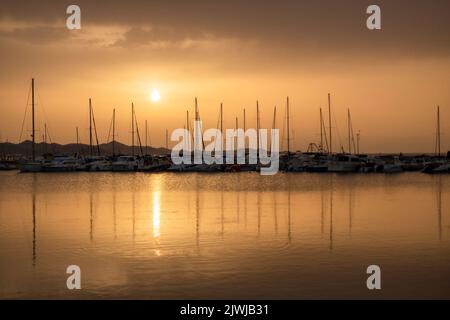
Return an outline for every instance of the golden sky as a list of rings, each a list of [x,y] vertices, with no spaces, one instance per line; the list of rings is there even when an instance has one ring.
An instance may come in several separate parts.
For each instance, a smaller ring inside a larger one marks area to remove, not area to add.
[[[118,135],[121,142],[130,143],[130,108],[133,100],[141,132],[148,119],[152,146],[164,146],[166,128],[170,130],[184,126],[186,108],[193,114],[193,97],[198,97],[201,116],[205,127],[216,127],[220,102],[224,103],[225,127],[233,128],[236,115],[242,121],[242,108],[247,109],[247,127],[256,125],[256,99],[260,101],[262,127],[271,127],[274,105],[278,107],[278,126],[282,128],[286,95],[290,96],[295,149],[305,150],[310,142],[317,142],[319,138],[319,107],[327,107],[327,93],[331,92],[334,117],[334,143],[346,146],[346,127],[347,107],[351,110],[355,132],[361,130],[361,152],[432,152],[434,148],[437,104],[441,106],[442,150],[450,149],[450,86],[450,3],[446,1],[376,1],[382,11],[382,30],[371,31],[366,28],[366,7],[376,2],[362,0],[276,1],[80,1],[82,29],[69,31],[66,27],[66,8],[71,1],[22,1],[2,0],[0,7],[0,129],[1,140],[18,141],[31,78],[36,78],[37,98],[37,126],[41,137],[44,121],[48,125],[53,141],[66,144],[75,140],[75,127],[79,127],[82,141],[87,143],[88,113],[88,98],[92,97],[100,142],[106,142],[113,108],[116,108]],[[154,88],[160,92],[161,100],[155,104],[148,97]]]

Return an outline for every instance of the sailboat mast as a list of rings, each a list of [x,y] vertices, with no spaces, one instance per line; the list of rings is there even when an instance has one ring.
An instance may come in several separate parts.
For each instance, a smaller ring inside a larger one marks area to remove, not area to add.
[[[189,139],[189,146],[191,142],[191,135],[189,131],[190,130],[189,121],[189,110],[186,110],[186,129],[188,133],[187,139]]]
[[[442,156],[441,155],[441,144],[440,137],[441,139],[440,126],[440,109],[438,105],[437,108],[437,145],[438,157]]]
[[[189,131],[189,110],[186,110],[186,130]]]
[[[289,97],[287,97],[287,104],[286,108],[287,112],[287,144],[288,158],[290,154],[290,121],[289,114],[290,116],[289,105]]]
[[[138,123],[135,111],[134,113],[134,117],[136,130],[136,133],[139,145],[139,150],[142,157],[143,154],[142,144],[139,131]],[[134,112],[134,109],[133,110]]]
[[[79,134],[78,127],[76,127],[76,140],[77,150],[80,151],[79,148]]]
[[[258,153],[257,153],[259,156],[259,140],[260,136],[259,129],[259,103],[257,99],[256,105],[257,111],[256,109],[257,113],[257,149]]]
[[[347,127],[348,131],[348,148],[349,154],[353,153],[351,151],[351,133],[350,128],[351,126],[350,111],[348,107],[348,114],[347,123],[348,129]]]
[[[236,143],[235,147],[236,153],[238,150],[238,140],[239,142],[238,133],[238,117],[235,118],[235,122],[236,138]],[[237,153],[236,155],[237,158]]]
[[[197,126],[197,122],[199,119],[198,110],[197,97],[195,97],[194,104],[194,137],[193,135],[194,143],[194,149],[198,148],[197,147],[197,142],[196,142],[198,137]]]
[[[220,106],[220,124],[221,140],[220,142],[222,146],[222,150],[223,148],[223,103],[221,103]]]
[[[276,123],[276,106],[274,106],[273,120],[272,127],[274,129],[275,129]]]
[[[322,153],[324,149],[323,148],[323,129],[322,125],[323,121],[322,108],[320,108],[320,149]]]
[[[91,98],[90,100],[91,111],[92,119],[92,123],[94,127],[95,139],[96,139],[97,151],[97,155],[100,156],[100,149],[98,137],[96,125],[94,113],[91,103]]]
[[[91,98],[89,98],[89,135],[90,153],[91,158],[93,155],[92,136],[92,109]]]
[[[134,105],[132,102],[132,116],[131,120],[132,128],[131,135],[132,133],[132,147],[131,145],[132,151],[132,156],[134,156]]]
[[[197,97],[195,97],[195,119],[196,121],[200,121],[199,109],[198,106]],[[205,147],[205,146],[203,138],[203,134],[201,130],[201,125],[199,126],[200,132],[196,133],[199,135],[198,138],[200,138],[202,143],[202,151]],[[197,124],[195,124],[195,128],[197,128]],[[194,133],[196,130],[197,129],[194,129]],[[195,140],[197,137],[193,140],[195,141]]]
[[[168,146],[168,129],[166,129],[166,149],[170,148]]]
[[[198,110],[197,99],[195,96],[195,111],[194,109],[195,114],[194,119],[195,117],[195,121],[198,121]]]
[[[221,102],[220,107],[220,129],[222,135],[223,133],[223,105]]]
[[[246,111],[244,107],[243,112],[243,127],[244,133],[245,135],[246,127]]]
[[[331,100],[330,93],[328,93],[328,104],[329,122],[329,153],[332,154],[332,134],[331,113]]]
[[[351,144],[353,152],[357,154],[359,154],[359,151],[357,151],[355,143],[355,139],[354,135],[353,124],[351,116],[351,112],[349,115],[350,125]]]
[[[357,137],[357,154],[360,154],[360,133],[358,130]]]
[[[148,123],[146,119],[145,121],[145,153],[147,156],[148,152]]]
[[[113,130],[112,137],[112,154],[114,158],[115,154],[115,109],[113,109],[113,122],[112,126],[113,128],[112,132]]]
[[[89,122],[90,120],[89,127],[89,137],[90,151],[90,155],[93,156],[93,136],[92,119],[93,115],[91,98],[89,98]]]
[[[276,123],[276,106],[274,106],[273,120],[272,125],[272,129],[275,129]],[[271,142],[270,151],[272,151],[273,142],[272,139],[272,134],[271,137]]]
[[[244,140],[244,151],[245,153],[247,149],[246,146],[245,136],[246,126],[246,111],[244,107],[243,110],[243,124],[244,138],[243,136]]]
[[[44,146],[44,155],[47,151],[47,126],[45,122],[44,127],[44,140],[43,138]]]
[[[36,157],[35,152],[35,93],[34,78],[32,78],[32,159],[34,162]]]

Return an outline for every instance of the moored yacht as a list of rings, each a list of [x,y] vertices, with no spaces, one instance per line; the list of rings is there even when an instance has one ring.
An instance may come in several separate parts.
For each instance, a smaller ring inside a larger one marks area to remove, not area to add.
[[[112,162],[112,171],[118,172],[135,171],[138,169],[138,162],[135,156],[119,156],[116,160]]]
[[[328,172],[344,173],[347,172],[358,172],[362,166],[362,163],[360,158],[356,156],[352,155],[344,154],[339,154],[332,157],[332,158],[327,161],[328,168]]]
[[[37,160],[33,161],[19,162],[18,167],[20,171],[21,172],[41,172],[42,170],[42,162]]]
[[[46,172],[72,172],[77,171],[82,163],[81,159],[71,156],[55,156],[51,161],[45,162],[42,163],[42,167],[41,171]]]
[[[145,156],[138,160],[138,171],[149,172],[161,171],[166,169],[170,167],[170,162],[167,158],[163,157],[149,156]]]
[[[432,161],[425,166],[422,171],[424,173],[432,173],[430,174],[439,173],[446,173],[450,172],[450,162],[449,162],[444,159],[437,159]]]
[[[112,161],[107,158],[108,157],[100,156],[95,156],[91,157],[85,158],[85,170],[90,171],[112,171],[113,167],[112,166]]]
[[[433,170],[433,173],[450,173],[450,162],[448,162],[440,165]]]
[[[15,163],[6,161],[1,161],[0,164],[0,170],[2,170],[4,171],[17,169],[17,165]]]

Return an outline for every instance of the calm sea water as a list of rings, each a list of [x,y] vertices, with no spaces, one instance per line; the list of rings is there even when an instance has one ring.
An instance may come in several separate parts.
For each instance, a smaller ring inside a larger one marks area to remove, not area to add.
[[[417,173],[386,175],[285,174],[267,177],[254,173],[182,174],[160,173],[118,173],[22,174],[15,172],[0,172],[0,298],[137,298],[148,299],[171,298],[231,299],[252,298],[294,299],[299,298],[450,298],[450,176],[433,176]],[[366,267],[373,264],[380,265],[382,290],[370,292],[366,286]],[[74,264],[81,267],[81,290],[67,290],[66,285],[66,267]]]

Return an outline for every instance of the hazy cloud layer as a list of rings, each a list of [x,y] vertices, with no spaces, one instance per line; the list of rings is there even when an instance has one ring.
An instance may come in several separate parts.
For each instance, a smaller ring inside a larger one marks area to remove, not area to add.
[[[81,0],[76,2],[82,8],[83,27],[118,25],[124,27],[123,36],[114,43],[118,46],[135,46],[159,43],[178,43],[191,40],[195,41],[207,38],[226,39],[238,39],[242,41],[259,41],[264,48],[274,46],[295,50],[317,50],[339,52],[345,52],[357,50],[362,53],[393,53],[407,50],[410,54],[419,56],[430,55],[448,55],[450,51],[450,43],[448,39],[450,32],[450,20],[447,15],[450,10],[450,2],[446,0],[429,1],[417,0],[375,1],[382,7],[382,32],[369,32],[365,27],[366,9],[373,1],[362,0],[270,1],[239,0],[221,1],[120,1],[116,0],[100,1],[91,1]],[[27,23],[31,26],[44,23],[51,24],[58,22],[64,27],[65,9],[69,2],[53,0],[41,1],[22,1],[3,0],[0,19],[11,19]],[[23,31],[17,35],[34,43],[35,39],[22,35],[30,31]],[[52,32],[48,35],[42,30],[36,30],[35,34],[51,38]]]
[[[62,41],[70,37],[71,35],[61,28],[57,28],[49,26],[35,26],[33,27],[29,27],[19,28],[11,30],[5,31],[6,30],[0,31],[0,38],[4,38],[28,43],[38,45],[44,45]]]

